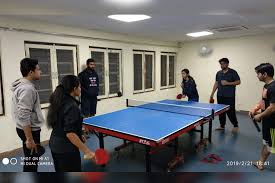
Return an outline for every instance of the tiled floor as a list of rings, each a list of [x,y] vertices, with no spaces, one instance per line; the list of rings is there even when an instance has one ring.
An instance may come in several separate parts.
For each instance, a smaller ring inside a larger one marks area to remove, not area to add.
[[[194,145],[198,140],[199,136],[198,132],[192,136],[185,134],[179,139],[180,147],[180,152],[183,152],[185,157],[185,163],[174,170],[176,172],[258,172],[258,170],[246,162],[256,160],[259,156],[262,145],[261,134],[257,132],[250,119],[245,114],[238,114],[238,118],[240,125],[240,133],[237,135],[233,135],[230,131],[232,127],[231,123],[228,120],[225,132],[213,131],[213,143],[204,150],[198,153],[195,152]],[[131,146],[124,149],[119,154],[114,151],[114,147],[122,143],[122,140],[111,137],[105,137],[105,148],[110,152],[111,158],[110,162],[105,168],[99,167],[86,160],[82,161],[83,171],[95,171],[118,172],[141,172],[145,171],[144,150],[143,146],[135,144],[134,147],[135,151],[133,152]],[[152,156],[152,171],[157,172],[166,172],[166,167],[167,163],[173,156],[173,149],[169,148],[165,148]],[[15,157],[18,161],[16,165],[4,165],[1,163],[0,168],[0,172],[22,172],[22,166],[20,166],[20,158],[23,154],[19,154]],[[223,161],[217,164],[204,163],[199,160],[211,153],[215,153],[222,157]],[[275,171],[275,159],[274,155],[271,155],[268,160],[269,164],[263,172],[271,172]],[[98,141],[96,135],[91,135],[91,137],[87,142],[90,148],[94,149],[98,148]],[[50,171],[54,171],[54,166],[39,166],[39,171],[47,172]],[[46,146],[46,154],[42,157],[46,158],[45,162],[51,162],[52,160],[49,148]],[[246,165],[230,166],[231,162],[245,162]],[[218,117],[214,122],[213,128],[217,127],[219,124]]]

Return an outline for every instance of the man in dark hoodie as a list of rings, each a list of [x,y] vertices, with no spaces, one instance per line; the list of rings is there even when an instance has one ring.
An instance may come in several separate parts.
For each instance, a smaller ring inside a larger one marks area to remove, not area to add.
[[[20,63],[20,68],[23,78],[20,79],[13,82],[11,89],[13,93],[12,100],[12,113],[13,119],[16,123],[16,130],[18,135],[22,141],[24,154],[25,154],[23,172],[37,172],[38,162],[38,157],[36,157],[37,151],[37,145],[40,144],[40,137],[41,127],[44,121],[43,115],[42,115],[39,96],[37,91],[35,87],[34,81],[39,80],[41,72],[37,60],[28,58],[24,58]]]
[[[99,91],[99,80],[97,72],[95,70],[96,67],[95,60],[91,58],[86,61],[87,68],[78,75],[81,85],[81,111],[85,118],[93,116],[96,114],[97,102],[97,98]]]

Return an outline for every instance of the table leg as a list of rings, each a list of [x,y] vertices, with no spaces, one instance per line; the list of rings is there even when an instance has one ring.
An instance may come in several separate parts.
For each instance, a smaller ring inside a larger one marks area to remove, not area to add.
[[[209,128],[208,137],[209,143],[212,143],[212,120],[210,120],[209,123]]]
[[[151,156],[150,152],[151,150],[151,146],[145,146],[145,153],[146,167],[146,172],[151,172]]]
[[[200,140],[203,140],[204,132],[204,123],[203,125],[202,123],[201,128]]]
[[[175,142],[174,147],[174,153],[176,157],[178,154],[178,138],[177,136],[174,140],[174,144]]]
[[[99,137],[98,135],[99,140],[99,144],[100,148],[104,149],[104,138],[102,133],[99,133]]]

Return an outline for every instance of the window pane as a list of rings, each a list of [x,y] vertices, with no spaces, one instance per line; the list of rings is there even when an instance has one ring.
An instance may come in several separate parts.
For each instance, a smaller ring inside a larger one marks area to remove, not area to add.
[[[119,71],[120,66],[119,64],[120,62],[119,53],[108,53],[109,61],[109,93],[112,94],[116,94],[119,90],[120,92],[120,69]]]
[[[145,55],[145,70],[146,68],[145,72],[146,70],[145,79],[145,89],[148,89],[153,88],[153,56],[151,55]]]
[[[105,64],[104,56],[104,52],[94,51],[91,52],[91,57],[95,60],[96,66],[96,71],[99,77],[99,95],[105,95],[105,73],[104,62]]]
[[[167,86],[167,56],[165,55],[161,55],[161,86]]]
[[[43,104],[49,103],[49,97],[52,93],[52,90],[41,90],[39,91],[40,103]]]
[[[34,48],[29,48],[30,58],[36,59],[38,60],[41,71],[42,71],[40,80],[35,82],[35,85],[38,91],[40,97],[41,103],[48,103],[50,94],[51,94],[52,90],[51,70],[51,62],[50,49]],[[47,90],[47,92],[44,91]]]
[[[175,56],[169,56],[169,85],[174,85],[175,83]]]
[[[142,54],[134,54],[134,88],[135,92],[137,90],[142,90]]]
[[[73,50],[66,50],[58,49],[56,50],[57,60],[58,76],[59,82],[61,81],[64,76],[69,75],[74,75],[74,59]]]

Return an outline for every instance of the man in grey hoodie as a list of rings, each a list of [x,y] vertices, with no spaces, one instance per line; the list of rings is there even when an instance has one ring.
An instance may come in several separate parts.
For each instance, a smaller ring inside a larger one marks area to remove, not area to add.
[[[22,141],[25,158],[24,159],[24,166],[23,168],[24,172],[36,172],[38,167],[37,146],[40,142],[40,137],[41,127],[44,121],[43,115],[42,115],[39,97],[37,90],[35,88],[34,81],[39,80],[41,72],[37,60],[28,58],[24,58],[20,63],[20,68],[23,78],[16,80],[12,85],[11,89],[13,93],[12,100],[12,113],[13,119],[16,123],[16,130],[18,135]]]

